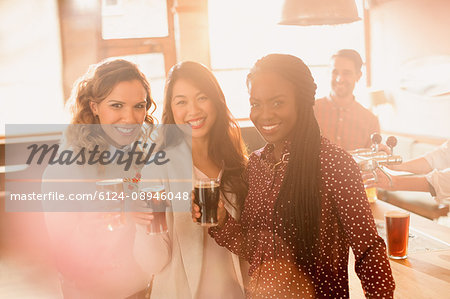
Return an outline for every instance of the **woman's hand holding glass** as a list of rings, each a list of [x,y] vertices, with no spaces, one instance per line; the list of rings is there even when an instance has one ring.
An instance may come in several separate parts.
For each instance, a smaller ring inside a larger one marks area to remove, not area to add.
[[[146,201],[142,201],[138,200],[138,201],[134,202],[132,207],[133,211],[130,214],[132,220],[136,223],[147,227],[151,225],[153,218],[154,220],[153,210],[147,205]]]
[[[155,184],[153,185],[144,187],[140,191],[138,199],[134,203],[133,211],[131,215],[135,222],[145,226],[147,234],[154,234],[165,233],[168,229],[166,219],[166,211],[167,205],[164,184]]]
[[[226,221],[228,215],[227,214],[224,203],[221,199],[218,203],[217,214],[218,223],[217,228],[222,228],[224,225]],[[193,222],[196,223],[200,223],[200,220],[202,215],[201,211],[200,206],[195,203],[195,193],[196,192],[192,191],[191,196],[191,204],[192,210],[191,208]]]

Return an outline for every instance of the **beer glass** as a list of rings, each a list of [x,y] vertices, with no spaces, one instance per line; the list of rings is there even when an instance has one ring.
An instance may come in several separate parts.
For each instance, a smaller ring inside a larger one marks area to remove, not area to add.
[[[96,182],[96,189],[98,192],[97,196],[97,200],[105,201],[105,213],[104,217],[108,220],[107,229],[110,231],[122,227],[125,223],[124,203],[123,196],[124,189],[123,186],[123,179],[110,179],[108,180],[103,180]]]
[[[366,195],[370,204],[376,202],[377,198],[377,191],[376,187],[366,187],[370,184],[371,184],[375,183],[376,179],[376,174],[375,169],[377,169],[378,165],[376,161],[374,160],[363,160],[365,161],[360,161],[358,165],[363,172],[372,172],[373,176],[373,178],[365,180],[364,179],[364,184]]]
[[[167,206],[166,201],[166,197],[164,185],[155,185],[147,187],[141,189],[141,194],[144,193],[146,205],[146,207],[151,209],[152,211],[153,218],[151,222],[147,227],[147,234],[158,234],[167,232],[168,230],[166,219],[166,208]]]
[[[369,203],[374,203],[378,199],[377,197],[377,191],[376,187],[367,187],[367,184],[371,182],[373,182],[376,180],[364,180],[364,184],[366,195],[368,199]]]
[[[387,242],[388,252],[388,256],[393,259],[403,259],[407,258],[408,241],[409,233],[409,227],[410,215],[408,212],[400,211],[389,211],[385,213],[386,229]]]
[[[197,224],[204,226],[217,226],[218,224],[217,211],[220,195],[219,191],[220,183],[219,179],[213,178],[202,178],[196,180],[194,189],[195,197],[194,203],[200,207],[200,211],[201,215],[200,218],[197,218]]]

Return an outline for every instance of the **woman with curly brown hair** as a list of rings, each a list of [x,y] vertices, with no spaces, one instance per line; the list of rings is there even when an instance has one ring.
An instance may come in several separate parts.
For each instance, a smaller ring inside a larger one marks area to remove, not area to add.
[[[124,206],[133,192],[138,192],[138,181],[141,176],[141,166],[134,164],[129,169],[125,169],[118,159],[133,150],[133,142],[146,137],[154,121],[151,115],[155,107],[151,94],[149,84],[145,77],[134,64],[125,60],[117,59],[102,62],[93,66],[75,85],[71,100],[73,118],[65,133],[64,151],[91,153],[96,158],[80,160],[70,165],[49,165],[44,173],[42,188],[43,192],[57,191],[69,197],[74,194],[92,194],[99,195],[94,200],[85,202],[74,202],[59,206],[52,203],[46,204],[46,221],[55,256],[58,269],[62,275],[62,290],[65,298],[125,298],[146,288],[153,274],[158,272],[168,263],[170,256],[170,248],[167,234],[151,235],[147,234],[147,227],[153,216],[148,212],[125,213]],[[114,186],[109,192],[98,193],[98,184]],[[111,205],[117,209],[118,205],[122,208],[109,213]],[[104,157],[115,157],[105,163]],[[125,178],[135,180],[125,184]]]
[[[101,124],[104,132],[98,132],[94,130],[83,130],[86,126],[70,126],[71,131],[67,133],[67,141],[69,146],[85,146],[89,148],[100,142],[105,146],[113,145],[119,147],[128,145],[135,141],[139,131],[145,128],[142,124],[150,125],[154,123],[153,112],[157,108],[151,96],[150,86],[144,74],[132,63],[126,60],[116,59],[91,66],[87,73],[75,83],[69,102],[72,114],[71,124],[84,125]],[[127,126],[136,130],[136,132],[129,132]]]

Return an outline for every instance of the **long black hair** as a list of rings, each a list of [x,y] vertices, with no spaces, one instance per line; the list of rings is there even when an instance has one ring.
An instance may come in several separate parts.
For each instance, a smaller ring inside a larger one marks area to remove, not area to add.
[[[241,210],[247,193],[247,185],[243,177],[247,161],[247,153],[245,145],[242,139],[239,127],[228,108],[226,102],[224,94],[217,80],[212,72],[206,67],[200,63],[189,61],[184,61],[173,66],[170,71],[166,81],[162,120],[162,124],[175,124],[173,113],[171,105],[173,93],[173,88],[177,80],[182,79],[186,80],[198,89],[207,95],[212,101],[217,112],[217,116],[209,134],[208,154],[215,163],[219,166],[223,164],[224,170],[222,175],[221,184],[225,191],[236,194],[237,200],[235,208],[239,211]]]
[[[319,193],[320,177],[320,153],[321,141],[320,130],[313,109],[315,98],[316,85],[309,69],[302,60],[292,55],[280,54],[270,54],[257,61],[247,76],[247,85],[249,86],[256,75],[262,72],[275,72],[295,85],[297,120],[292,134],[290,156],[286,172],[280,192],[276,202],[275,213],[281,220],[284,228],[281,230],[292,234],[291,226],[295,229],[295,238],[298,238],[296,253],[305,256],[311,254],[318,237],[321,208],[321,202]]]

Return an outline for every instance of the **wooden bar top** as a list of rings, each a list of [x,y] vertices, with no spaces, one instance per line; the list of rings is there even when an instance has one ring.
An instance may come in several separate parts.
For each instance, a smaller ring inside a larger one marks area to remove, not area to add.
[[[408,258],[404,260],[396,260],[390,259],[391,267],[396,285],[395,294],[395,298],[450,298],[450,228],[437,224],[430,220],[410,212],[410,233],[418,233],[432,243],[439,244],[439,248],[428,251],[420,251],[408,253]],[[364,298],[361,284],[354,270],[354,259],[353,254],[350,254],[349,272],[350,294],[350,298]],[[370,205],[376,221],[384,221],[384,212],[391,210],[403,210],[386,202],[378,201]]]

